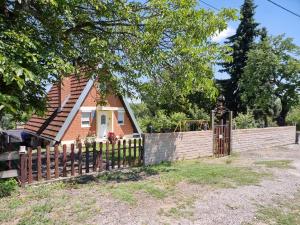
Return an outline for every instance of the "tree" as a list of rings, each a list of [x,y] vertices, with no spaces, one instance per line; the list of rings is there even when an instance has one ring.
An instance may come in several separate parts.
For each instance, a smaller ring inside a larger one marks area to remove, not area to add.
[[[300,130],[300,104],[297,105],[292,107],[292,108],[288,114],[287,118],[287,122],[292,125],[295,124],[296,124],[297,128],[297,130]]]
[[[239,82],[243,94],[242,96],[243,102],[253,109],[259,109],[266,112],[279,100],[281,105],[280,111],[276,119],[279,126],[280,125],[285,125],[287,115],[291,108],[299,102],[300,84],[300,62],[299,58],[300,54],[300,48],[294,44],[291,38],[284,38],[284,35],[273,37],[268,37],[257,44],[255,48],[249,51],[247,63],[244,69],[244,73]]]
[[[243,73],[243,70],[246,64],[247,60],[247,55],[254,43],[255,39],[259,32],[257,28],[259,24],[255,22],[254,18],[255,10],[256,6],[254,5],[253,0],[245,0],[244,4],[242,5],[240,14],[241,14],[240,22],[235,35],[228,37],[228,41],[226,43],[230,45],[232,49],[232,51],[228,53],[232,56],[232,61],[222,63],[223,68],[220,72],[225,72],[230,75],[230,79],[217,81],[221,84],[221,89],[224,95],[226,100],[226,104],[228,108],[236,113],[246,111],[246,106],[240,101],[241,93],[238,83]]]
[[[42,112],[45,107],[45,84],[58,82],[61,77],[71,72],[77,72],[85,68],[85,76],[92,77],[107,85],[102,85],[99,90],[103,96],[110,91],[132,94],[139,90],[140,84],[144,81],[160,81],[164,79],[163,71],[170,71],[174,79],[188,91],[195,87],[208,90],[215,88],[207,82],[211,73],[211,64],[218,59],[226,58],[225,54],[227,47],[210,42],[208,38],[218,31],[226,29],[227,21],[235,18],[235,10],[225,9],[217,13],[198,8],[196,0],[172,0],[132,1],[56,0],[47,1],[41,0],[30,1],[26,0],[3,0],[0,4],[0,113],[9,113],[19,118],[23,113]]]

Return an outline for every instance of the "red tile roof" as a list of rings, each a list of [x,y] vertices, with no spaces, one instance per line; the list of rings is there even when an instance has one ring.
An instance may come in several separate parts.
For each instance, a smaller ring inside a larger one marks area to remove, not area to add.
[[[47,109],[44,117],[41,117],[34,115],[31,118],[26,124],[24,129],[39,136],[44,137],[50,139],[54,139],[64,123],[86,85],[89,79],[84,78],[80,78],[76,76],[71,76],[71,87],[69,99],[65,103],[59,112],[59,90],[57,85],[53,85],[47,95],[48,99],[47,105]]]

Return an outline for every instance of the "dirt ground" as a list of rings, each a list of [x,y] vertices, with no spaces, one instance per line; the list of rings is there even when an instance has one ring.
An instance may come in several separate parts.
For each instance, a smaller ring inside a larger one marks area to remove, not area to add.
[[[203,225],[226,224],[230,225],[239,224],[268,224],[268,221],[262,221],[256,218],[257,213],[262,206],[269,206],[276,205],[278,201],[293,198],[294,194],[300,191],[300,145],[290,145],[277,148],[252,151],[242,153],[229,159],[231,165],[248,166],[261,173],[272,173],[272,177],[266,176],[259,184],[232,188],[226,188],[216,189],[212,187],[180,183],[178,189],[178,193],[174,196],[158,201],[142,194],[137,205],[129,208],[127,204],[114,204],[114,202],[107,199],[104,204],[107,205],[102,211],[91,223],[100,224],[186,224],[205,224]],[[290,168],[277,168],[279,167],[268,168],[256,165],[255,162],[260,161],[273,161],[276,160],[292,160]],[[223,158],[204,160],[212,163],[228,161],[228,157]]]
[[[268,149],[263,149],[235,154],[229,157],[200,159],[198,163],[204,163],[218,168],[218,165],[232,168],[229,173],[239,173],[238,169],[246,167],[253,172],[244,172],[248,177],[233,177],[228,174],[228,182],[222,173],[222,183],[218,177],[219,169],[209,170],[205,176],[201,174],[195,174],[198,178],[197,182],[189,182],[176,176],[171,178],[158,175],[151,176],[144,178],[147,183],[140,181],[129,185],[116,182],[105,184],[105,187],[98,183],[94,184],[85,184],[56,190],[50,188],[48,192],[40,187],[36,189],[32,188],[16,196],[2,200],[1,205],[13,208],[9,211],[0,211],[0,224],[136,224],[197,224],[212,225],[217,224],[232,225],[239,224],[246,225],[251,224],[255,225],[270,224],[300,224],[300,145],[290,145]],[[152,187],[151,183],[160,183],[168,190],[167,194],[160,192]],[[35,196],[35,200],[27,200],[28,192]],[[175,179],[174,188],[167,189]],[[240,185],[230,185],[234,180]],[[191,170],[191,181],[195,172]],[[206,183],[200,182],[202,178],[206,179]],[[216,177],[210,181],[209,177]]]

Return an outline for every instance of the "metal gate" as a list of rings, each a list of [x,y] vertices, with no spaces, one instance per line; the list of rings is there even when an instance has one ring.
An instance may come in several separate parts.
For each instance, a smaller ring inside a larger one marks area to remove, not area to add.
[[[213,147],[214,147],[213,151],[215,156],[218,157],[229,155],[230,155],[230,140],[231,142],[230,133],[230,128],[229,124],[225,125],[215,125],[214,127],[213,136],[213,140],[214,144]]]
[[[232,111],[230,111],[224,106],[224,102],[225,100],[223,96],[219,96],[217,106],[214,111],[212,109],[211,120],[213,135],[213,152],[214,156],[219,157],[230,155],[231,151],[232,121]]]

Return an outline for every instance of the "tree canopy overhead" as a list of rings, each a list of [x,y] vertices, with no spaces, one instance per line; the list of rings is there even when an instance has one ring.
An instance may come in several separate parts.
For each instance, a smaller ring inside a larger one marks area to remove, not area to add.
[[[235,18],[235,11],[230,9],[224,9],[216,13],[199,8],[196,0],[152,0],[143,2],[120,0],[116,1],[72,0],[2,0],[0,6],[0,113],[11,113],[18,118],[24,112],[43,111],[45,103],[45,83],[55,83],[60,77],[73,72],[80,68],[90,68],[86,76],[104,75],[96,77],[102,82],[107,82],[114,91],[137,90],[141,82],[145,80],[161,84],[164,80],[165,71],[181,86],[183,91],[188,92],[192,89],[202,90],[209,95],[210,91],[215,89],[213,83],[209,81],[212,76],[211,65],[219,60],[229,59],[225,53],[228,49],[210,41],[210,37],[227,27],[227,21]]]

